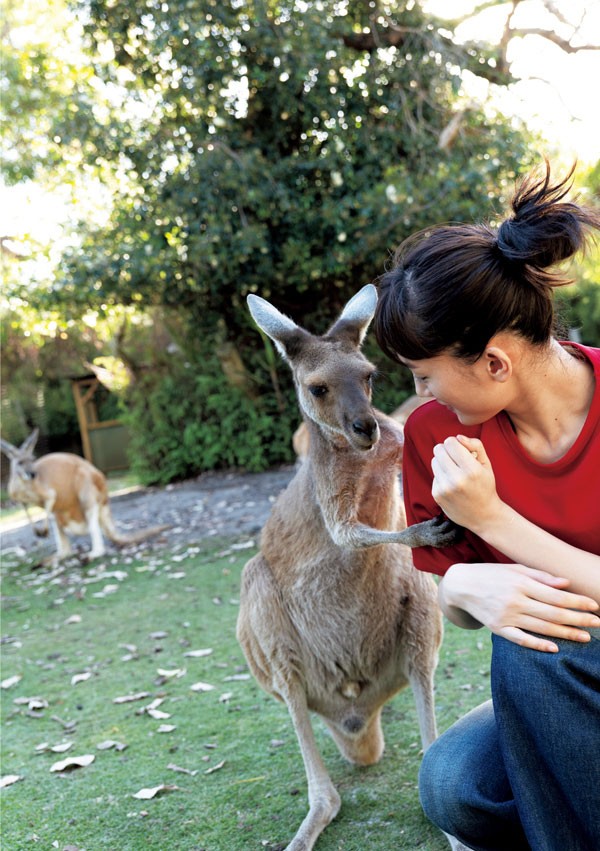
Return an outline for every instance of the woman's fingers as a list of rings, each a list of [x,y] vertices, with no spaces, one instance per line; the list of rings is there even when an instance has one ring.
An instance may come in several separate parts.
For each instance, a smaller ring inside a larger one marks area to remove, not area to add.
[[[480,564],[476,565],[461,565],[451,568],[442,581],[445,600],[451,605],[468,612],[476,621],[487,626],[491,631],[521,645],[546,652],[554,652],[558,649],[552,640],[558,638],[581,642],[589,641],[588,627],[600,627],[600,618],[595,614],[599,609],[598,603],[590,597],[566,591],[567,580],[518,564]]]
[[[521,646],[538,651],[556,653],[559,649],[555,643],[538,636],[527,633],[515,627],[507,627],[497,633],[500,636]]]

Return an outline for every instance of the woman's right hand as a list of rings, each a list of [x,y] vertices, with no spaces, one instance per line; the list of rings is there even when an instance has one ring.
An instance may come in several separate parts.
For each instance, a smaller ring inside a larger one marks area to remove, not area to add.
[[[592,598],[567,591],[568,581],[541,570],[530,568],[520,564],[479,563],[475,564],[454,564],[446,573],[439,585],[440,606],[450,621],[462,627],[472,628],[483,625],[496,634],[525,647],[547,652],[559,652],[556,643],[539,636],[585,642],[591,638],[585,627],[600,627],[600,618],[595,613],[600,607]]]

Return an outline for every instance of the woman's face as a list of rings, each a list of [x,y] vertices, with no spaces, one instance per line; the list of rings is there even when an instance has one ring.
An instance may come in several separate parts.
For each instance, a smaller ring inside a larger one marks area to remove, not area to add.
[[[506,383],[498,380],[498,370],[493,357],[486,351],[474,364],[447,353],[430,358],[417,360],[400,359],[413,373],[417,396],[435,398],[438,402],[453,411],[462,424],[471,425],[482,423],[499,413],[506,405]]]

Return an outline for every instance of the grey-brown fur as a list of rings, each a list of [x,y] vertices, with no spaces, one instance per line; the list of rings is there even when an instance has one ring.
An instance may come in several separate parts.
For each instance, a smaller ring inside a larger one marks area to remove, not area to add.
[[[317,712],[327,724],[343,756],[364,766],[380,760],[384,744],[380,721],[383,704],[410,682],[415,698],[424,749],[436,738],[433,681],[442,635],[442,624],[433,578],[414,569],[408,545],[451,543],[454,530],[431,521],[406,530],[398,481],[404,441],[400,425],[372,407],[369,376],[374,369],[359,350],[376,305],[376,289],[369,284],[350,301],[333,327],[322,338],[308,334],[262,299],[249,296],[249,307],[257,323],[273,340],[292,368],[300,405],[309,433],[309,453],[286,490],[279,497],[262,532],[260,552],[244,566],[237,634],[253,674],[263,689],[286,703],[298,738],[308,780],[309,812],[288,847],[288,851],[308,851],[340,808],[340,799],[318,752],[310,721],[309,711]],[[310,388],[327,389],[315,397]]]

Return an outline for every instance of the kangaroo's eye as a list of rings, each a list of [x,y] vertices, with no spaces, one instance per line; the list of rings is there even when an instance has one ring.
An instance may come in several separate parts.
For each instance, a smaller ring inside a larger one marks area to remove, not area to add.
[[[322,397],[326,395],[328,391],[327,387],[323,385],[313,385],[308,387],[309,392],[315,397],[318,398]]]

